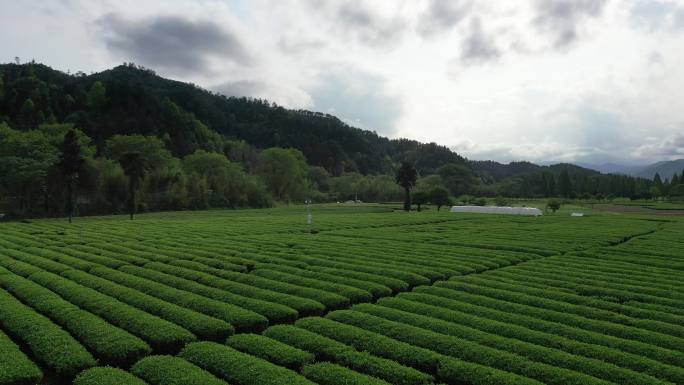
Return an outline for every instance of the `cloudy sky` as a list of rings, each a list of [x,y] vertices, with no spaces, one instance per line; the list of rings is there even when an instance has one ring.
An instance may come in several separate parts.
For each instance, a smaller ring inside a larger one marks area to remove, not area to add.
[[[391,137],[405,137],[444,144],[472,159],[641,163],[684,157],[684,0],[338,0],[197,0],[191,1],[97,0],[0,0],[0,62],[34,59],[64,71],[98,72],[123,62],[135,62],[173,79],[190,81],[220,93],[266,98],[284,106],[332,113],[351,124]]]

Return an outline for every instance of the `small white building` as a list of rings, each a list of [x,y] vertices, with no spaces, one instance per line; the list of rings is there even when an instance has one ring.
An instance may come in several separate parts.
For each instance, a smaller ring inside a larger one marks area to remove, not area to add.
[[[544,214],[540,209],[527,207],[510,207],[488,206],[453,206],[450,210],[450,212],[457,213],[475,213],[498,214],[513,215],[536,216],[540,216]]]

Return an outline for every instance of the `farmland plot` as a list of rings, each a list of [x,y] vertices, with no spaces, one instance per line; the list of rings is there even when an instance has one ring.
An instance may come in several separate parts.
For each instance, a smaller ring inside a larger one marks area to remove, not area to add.
[[[684,384],[684,222],[622,215],[526,218],[429,212],[404,214],[379,206],[343,207],[315,206],[315,225],[308,225],[302,208],[148,214],[131,222],[121,217],[81,218],[71,225],[55,220],[0,224],[0,385],[49,383],[62,384],[372,384]]]

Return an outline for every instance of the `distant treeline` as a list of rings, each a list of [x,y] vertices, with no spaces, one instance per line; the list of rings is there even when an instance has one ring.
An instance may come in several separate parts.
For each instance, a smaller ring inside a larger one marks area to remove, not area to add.
[[[263,207],[278,202],[363,200],[370,202],[403,200],[402,189],[396,184],[395,175],[401,164],[406,161],[415,167],[418,177],[414,191],[431,191],[444,187],[454,198],[462,195],[523,197],[626,197],[643,199],[682,195],[683,175],[651,180],[619,175],[606,175],[569,164],[541,166],[526,162],[517,162],[506,165],[494,162],[469,161],[444,146],[405,139],[389,140],[373,132],[351,127],[333,116],[314,112],[289,110],[263,100],[227,97],[204,90],[194,85],[161,78],[149,70],[130,64],[92,75],[62,73],[39,63],[0,65],[0,212],[16,217],[63,216],[68,209],[69,185],[73,184],[75,214],[101,214],[125,212],[132,180],[126,169],[126,155],[137,153],[144,164],[140,184],[133,179],[137,210],[170,210],[221,207]],[[77,174],[64,174],[65,138],[70,131],[78,139]]]

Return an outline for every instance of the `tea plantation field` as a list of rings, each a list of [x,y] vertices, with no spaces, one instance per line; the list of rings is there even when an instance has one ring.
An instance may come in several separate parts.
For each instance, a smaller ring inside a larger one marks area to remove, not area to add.
[[[133,222],[121,216],[78,218],[70,225],[62,219],[0,224],[0,385],[55,384],[96,385],[173,385],[368,384],[377,385],[468,384],[637,385],[684,384],[684,220],[678,218],[601,213],[578,218],[562,213],[537,218],[440,212],[402,213],[383,206],[313,206],[315,224],[306,224],[306,209],[300,206],[267,210],[180,212],[139,215]]]

